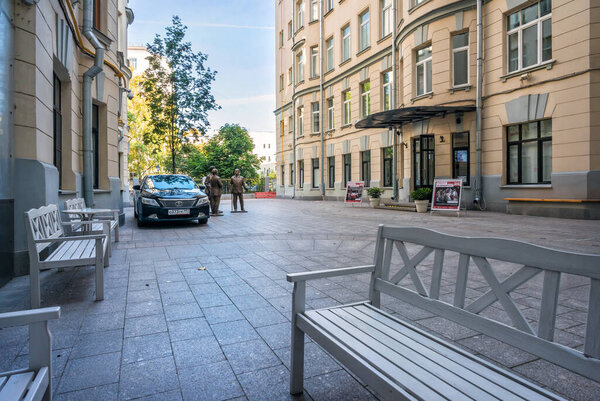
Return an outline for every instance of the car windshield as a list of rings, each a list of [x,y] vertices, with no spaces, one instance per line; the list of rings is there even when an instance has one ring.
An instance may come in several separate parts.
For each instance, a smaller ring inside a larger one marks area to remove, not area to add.
[[[195,182],[190,178],[186,176],[176,175],[163,175],[159,176],[152,176],[147,179],[146,184],[147,189],[166,190],[180,189],[181,190],[190,190],[198,188]]]

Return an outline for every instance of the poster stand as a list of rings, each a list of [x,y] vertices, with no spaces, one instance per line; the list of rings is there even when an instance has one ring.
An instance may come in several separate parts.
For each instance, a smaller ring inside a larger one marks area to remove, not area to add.
[[[364,187],[364,181],[349,181],[347,184],[345,197],[344,202],[346,204],[352,204],[354,207],[354,204],[362,204],[362,195]]]
[[[430,216],[435,212],[456,212],[458,217],[460,217],[461,206],[466,211],[466,205],[463,205],[462,200],[463,181],[460,179],[447,180],[449,179],[435,179],[433,187]]]

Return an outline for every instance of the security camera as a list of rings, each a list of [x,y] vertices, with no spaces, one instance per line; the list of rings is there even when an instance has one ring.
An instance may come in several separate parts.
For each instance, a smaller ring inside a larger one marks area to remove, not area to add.
[[[127,98],[130,100],[133,100],[134,96],[134,95],[131,90],[128,90]]]

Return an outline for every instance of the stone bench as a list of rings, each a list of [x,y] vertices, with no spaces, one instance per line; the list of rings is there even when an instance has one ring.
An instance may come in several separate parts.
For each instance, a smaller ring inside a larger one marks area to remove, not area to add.
[[[421,228],[396,228],[381,225],[378,231],[373,265],[347,268],[288,274],[286,280],[293,282],[290,392],[297,395],[303,391],[304,335],[308,335],[385,400],[499,399],[506,400],[556,400],[562,398],[506,370],[488,362],[382,310],[381,293],[405,303],[442,317],[520,349],[595,381],[600,382],[600,256],[564,252],[516,241],[503,239],[456,237]],[[582,352],[554,342],[554,333],[561,274],[582,276],[591,283],[585,341]],[[369,301],[308,311],[305,307],[306,281],[360,273],[371,273]],[[532,327],[509,293],[538,275],[543,274],[542,298],[537,327]],[[488,285],[488,291],[467,305],[465,301],[469,270]],[[510,325],[482,316],[481,312],[495,303],[503,308],[510,321]],[[518,264],[520,268],[502,281],[496,274],[494,266],[498,261]],[[452,303],[440,301],[441,284],[455,278]],[[459,254],[458,263],[444,263],[444,256],[449,251]],[[393,252],[398,252],[401,260],[400,268],[391,265]],[[421,249],[410,257],[406,244],[414,244]],[[433,262],[416,269],[418,265],[433,254]],[[426,285],[422,278],[430,275],[430,284]],[[442,280],[444,267],[448,271]]]
[[[29,368],[6,372],[0,372],[0,401],[32,401],[36,400],[52,401],[52,369],[51,336],[48,327],[48,320],[60,318],[60,306],[39,309],[5,313],[0,313],[0,329],[15,326],[29,325]]]

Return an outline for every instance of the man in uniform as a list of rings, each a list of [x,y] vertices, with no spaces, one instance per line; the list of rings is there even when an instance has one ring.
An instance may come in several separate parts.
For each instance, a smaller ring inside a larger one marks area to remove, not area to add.
[[[245,182],[244,177],[240,175],[240,170],[235,168],[234,172],[234,176],[231,177],[231,185],[232,201],[234,209],[234,212],[237,212],[238,199],[242,212],[246,212],[244,208],[243,191],[248,189]]]
[[[215,168],[213,168],[210,175],[207,178],[207,187],[210,187],[210,193],[209,197],[211,204],[211,211],[213,216],[219,215],[222,213],[219,209],[220,200],[221,196],[222,184],[220,177],[218,177],[218,170]]]

